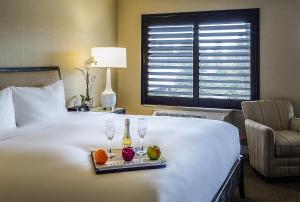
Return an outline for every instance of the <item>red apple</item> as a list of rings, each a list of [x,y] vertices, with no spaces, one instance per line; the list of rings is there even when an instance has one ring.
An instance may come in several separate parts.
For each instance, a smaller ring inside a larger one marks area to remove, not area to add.
[[[126,147],[122,149],[122,156],[125,161],[130,161],[134,158],[135,154],[135,152],[133,148],[131,147]]]

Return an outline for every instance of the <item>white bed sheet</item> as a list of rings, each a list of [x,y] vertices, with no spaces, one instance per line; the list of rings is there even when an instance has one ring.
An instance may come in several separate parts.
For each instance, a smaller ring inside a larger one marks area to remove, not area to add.
[[[148,117],[148,133],[145,139],[145,144],[157,144],[161,147],[163,156],[168,160],[167,168],[163,169],[128,172],[100,175],[96,175],[90,158],[90,150],[97,147],[107,147],[107,142],[104,130],[104,124],[106,119],[114,119],[117,127],[113,143],[114,147],[120,148],[124,127],[124,118],[128,116],[131,120],[131,133],[134,145],[139,145],[139,141],[136,128],[136,120],[138,116],[130,116],[102,113],[77,113],[70,113],[65,117],[59,120],[30,125],[0,134],[0,201],[10,202],[15,201],[23,201],[38,202],[47,201],[63,202],[67,201],[78,202],[92,202],[96,201],[115,202],[123,201],[134,202],[143,201],[148,202],[179,202],[186,201],[191,202],[210,201],[224,181],[239,154],[240,148],[237,128],[227,123],[218,121],[190,118],[160,117]]]

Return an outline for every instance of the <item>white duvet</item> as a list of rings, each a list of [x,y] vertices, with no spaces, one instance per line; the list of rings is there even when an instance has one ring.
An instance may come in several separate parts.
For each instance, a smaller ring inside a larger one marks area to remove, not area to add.
[[[20,201],[29,202],[122,202],[189,202],[210,201],[218,190],[228,174],[230,169],[238,157],[240,148],[237,128],[225,122],[191,118],[157,117],[148,116],[148,132],[145,138],[145,144],[157,144],[161,147],[163,156],[168,160],[167,168],[100,175],[96,175],[90,157],[90,150],[99,147],[108,148],[104,130],[105,120],[113,118],[117,127],[115,137],[113,141],[113,147],[120,148],[124,127],[124,115],[101,113],[69,113],[67,116],[55,121],[33,124],[9,131],[0,133],[0,202]],[[138,116],[128,116],[131,120],[131,130],[134,146],[140,146],[136,127],[136,120]]]

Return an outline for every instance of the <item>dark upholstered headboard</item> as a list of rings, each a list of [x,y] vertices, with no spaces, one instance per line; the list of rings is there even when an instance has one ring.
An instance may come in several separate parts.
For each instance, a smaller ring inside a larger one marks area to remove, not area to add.
[[[5,88],[9,86],[15,86],[22,87],[26,86],[31,87],[40,87],[48,85],[53,83],[61,79],[61,76],[59,67],[55,66],[50,66],[52,67],[23,67],[5,68],[1,68],[0,66],[0,90]]]

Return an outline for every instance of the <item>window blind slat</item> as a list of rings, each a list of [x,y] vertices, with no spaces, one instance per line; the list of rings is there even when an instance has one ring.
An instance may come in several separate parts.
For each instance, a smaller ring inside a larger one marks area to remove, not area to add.
[[[210,31],[213,30],[239,30],[248,29],[250,28],[250,24],[237,24],[233,25],[235,24],[225,25],[214,25],[208,24],[210,25],[199,25],[200,29],[200,32],[206,30]]]
[[[186,52],[180,53],[174,53],[170,52],[168,53],[151,53],[149,56],[149,58],[154,57],[175,57],[179,58],[184,57],[193,57],[193,53],[192,52],[188,53],[190,52],[184,53]]]
[[[175,88],[188,89],[192,89],[192,85],[176,85],[178,84],[174,85],[162,85],[150,84],[149,87],[152,88],[156,87],[157,88]]]
[[[172,76],[170,75],[179,76],[192,76],[192,72],[149,72],[149,74],[154,75],[163,75],[170,76],[168,75]]]
[[[248,66],[203,66],[203,64],[200,70],[200,71],[203,70],[250,70]]]
[[[184,52],[187,51],[191,51],[192,53],[193,49],[192,44],[188,46],[154,46],[150,47],[150,49],[149,53],[152,53],[154,51],[172,51],[176,53]]]
[[[158,78],[149,78],[149,82],[153,81],[157,81],[161,83],[166,83],[173,82],[171,83],[182,82],[188,82],[192,83],[193,79],[192,81],[192,78],[188,79],[179,79],[175,78],[177,79],[169,78],[162,78],[164,79]]]
[[[199,42],[203,44],[210,43],[217,43],[215,44],[220,43],[242,43],[249,42],[249,39],[245,38],[233,39],[213,39],[215,38],[211,39],[202,39],[202,38],[201,36]]]
[[[247,94],[246,96],[238,95],[231,94],[231,95],[218,94],[208,93],[202,93],[202,98],[218,99],[232,99],[236,100],[234,99],[241,100],[247,100],[249,96]]]
[[[150,65],[148,69],[150,70],[153,69],[180,69],[185,70],[186,69],[190,69],[193,67],[191,66],[161,66],[151,65],[151,67]]]
[[[237,56],[250,56],[250,53],[248,52],[216,52],[218,51],[210,52],[206,52],[200,51],[200,57],[205,56],[230,56],[228,57]]]
[[[247,73],[227,73],[229,74],[221,73],[203,73],[199,74],[202,76],[206,76],[221,77],[249,77],[249,74]],[[200,81],[201,83],[201,80]]]
[[[191,58],[186,59],[178,58],[173,59],[172,57],[172,59],[168,58],[164,59],[156,57],[157,58],[150,58],[149,61],[155,63],[153,62],[158,63],[180,63],[187,64],[185,63],[191,64],[191,63],[193,59]]]
[[[203,64],[208,63],[223,63],[221,64],[228,63],[248,63],[251,61],[249,60],[243,60],[239,59],[233,60],[218,60],[210,59],[212,60],[202,59],[200,57],[200,64],[205,63]]]
[[[162,34],[180,34],[191,33],[192,35],[193,31],[193,26],[181,27],[169,27],[161,26],[159,27],[149,27],[149,33],[148,33],[149,35]]]
[[[193,38],[190,33],[184,33],[170,34],[160,34],[156,33],[158,34],[150,34],[149,38],[150,42],[151,40],[160,39],[166,39],[166,35],[168,36],[168,39],[181,38],[193,39]]]
[[[246,88],[240,87],[212,87],[200,86],[201,89],[212,90],[218,90],[216,89],[223,90],[246,90],[248,92],[250,88],[251,87],[244,87]]]
[[[202,80],[201,85],[204,84],[210,84],[210,85],[219,83],[224,84],[232,83],[233,84],[250,84],[250,81],[248,80],[227,80],[211,79],[204,79],[204,78],[201,80],[201,82]]]
[[[222,46],[218,45],[214,46],[202,46],[200,43],[200,49],[205,50],[220,50],[218,51],[224,50],[222,51],[231,50],[248,50],[250,49],[250,45],[241,45],[229,46],[231,45],[226,46]]]
[[[150,44],[150,46],[155,45],[173,44],[183,44],[188,45],[192,44],[193,40],[191,39],[182,39],[178,40],[171,38],[167,38],[169,39],[161,40],[150,40],[149,46]]]
[[[149,94],[153,96],[178,96],[182,97],[184,96],[188,96],[193,92],[189,92],[175,91],[149,91]]]
[[[239,32],[233,33],[235,32],[219,33],[220,32],[212,33],[201,33],[200,31],[199,36],[202,37],[234,37],[241,36],[239,37],[244,36],[248,36],[250,35],[250,31],[247,31],[243,32]]]

